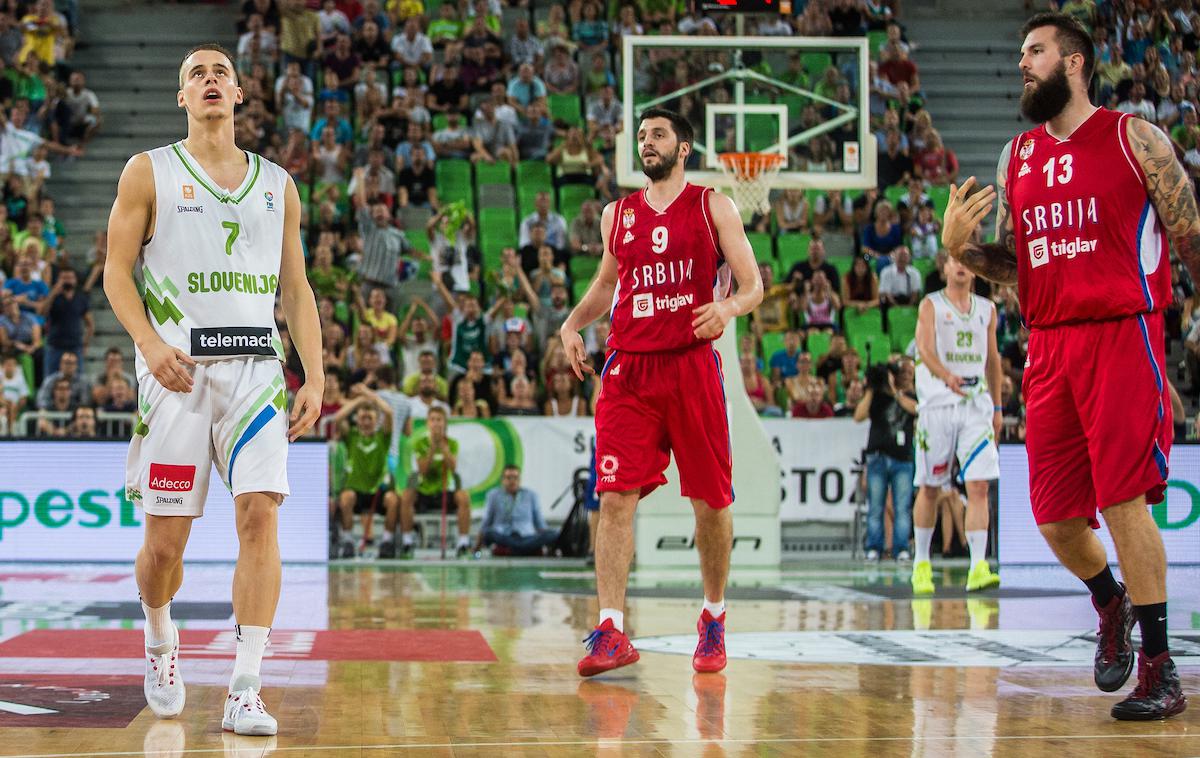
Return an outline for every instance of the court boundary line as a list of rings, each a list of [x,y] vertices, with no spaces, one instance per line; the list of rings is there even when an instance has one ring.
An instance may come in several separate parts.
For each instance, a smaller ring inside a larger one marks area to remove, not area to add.
[[[833,737],[686,739],[649,739],[611,740],[600,738],[581,740],[477,742],[409,743],[366,745],[288,746],[272,748],[272,752],[302,751],[369,750],[456,749],[502,747],[577,747],[594,746],[601,742],[630,746],[649,745],[702,745],[711,743],[741,745],[768,744],[785,744],[914,742],[943,743],[948,742],[1054,740],[1194,739],[1200,741],[1200,734],[1137,734],[1086,735],[1082,734],[1045,735],[940,736],[934,737]],[[74,758],[78,756],[144,756],[144,750],[73,753],[0,754],[0,758]],[[184,748],[181,754],[225,753],[226,747]],[[268,738],[247,737],[248,740],[264,740],[261,747],[266,748]],[[248,745],[237,750],[250,750],[253,746]]]

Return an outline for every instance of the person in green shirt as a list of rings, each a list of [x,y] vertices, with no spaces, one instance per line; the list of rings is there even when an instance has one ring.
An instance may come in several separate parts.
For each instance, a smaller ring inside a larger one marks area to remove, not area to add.
[[[387,458],[391,434],[392,412],[391,406],[370,390],[360,389],[360,393],[340,408],[333,418],[340,439],[346,449],[346,463],[344,471],[344,483],[338,499],[341,533],[341,558],[353,557],[355,552],[352,533],[354,515],[362,515],[364,543],[369,542],[371,523],[381,501],[389,522],[395,523],[399,500],[388,486]],[[384,544],[392,541],[391,531],[385,529]]]
[[[435,406],[429,409],[427,419],[427,433],[416,440],[412,446],[418,469],[409,478],[409,485],[401,499],[402,550],[405,557],[411,556],[415,542],[414,521],[416,512],[439,512],[444,498],[448,506],[453,505],[458,521],[457,555],[461,556],[470,552],[471,509],[467,492],[458,487],[456,474],[459,443],[447,436],[447,415],[444,409]]]

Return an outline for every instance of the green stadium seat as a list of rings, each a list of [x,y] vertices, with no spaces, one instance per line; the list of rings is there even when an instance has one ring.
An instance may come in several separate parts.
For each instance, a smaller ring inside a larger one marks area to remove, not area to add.
[[[831,256],[826,259],[838,272],[843,279],[849,273],[853,266],[854,260],[854,256],[850,255],[841,255],[837,256]]]
[[[590,285],[590,281],[586,280],[575,280],[572,284],[572,288],[574,296],[574,302],[577,303],[581,300]]]
[[[559,188],[559,211],[569,224],[578,214],[584,201],[595,198],[595,191],[592,186],[579,184],[566,184]]]
[[[940,219],[942,218],[949,201],[949,186],[941,186],[935,185],[928,188],[927,192],[934,205],[935,215]]]
[[[600,257],[582,254],[578,254],[571,257],[569,261],[569,267],[571,278],[575,281],[583,280],[590,281],[594,276],[600,265],[601,261]]]
[[[883,334],[882,315],[878,308],[872,308],[860,313],[857,309],[849,308],[843,311],[843,327],[846,334],[851,339],[858,335],[877,334]]]
[[[779,142],[779,128],[778,119],[773,116],[759,116],[747,119],[745,126],[745,143],[747,151],[758,152],[766,151]]]
[[[428,237],[423,228],[421,229],[408,229],[403,232],[405,236],[414,249],[426,253],[430,252],[430,243]]]
[[[439,131],[448,127],[448,116],[443,113],[438,113],[432,115],[431,125],[432,131],[435,132]]]
[[[808,333],[806,349],[811,354],[813,366],[816,366],[824,355],[829,351],[832,338],[831,333],[824,331],[813,331]]]
[[[778,351],[784,349],[784,332],[764,332],[761,339],[762,354],[765,362],[769,365],[770,358]]]
[[[464,202],[472,212],[475,207],[474,195],[470,162],[462,159],[439,159],[435,164],[435,182],[439,199],[443,204],[457,202]]]
[[[888,362],[892,351],[892,346],[888,336],[881,333],[866,333],[853,337],[849,340],[851,347],[858,351],[865,366]]]
[[[480,162],[475,165],[475,183],[477,187],[497,184],[512,185],[511,165],[501,160],[491,164]]]
[[[435,181],[440,193],[454,185],[461,185],[468,188],[472,187],[471,174],[471,163],[463,159],[442,158],[435,162]]]
[[[518,186],[535,186],[539,189],[552,189],[552,174],[550,165],[541,161],[520,161],[516,169],[516,178]]]
[[[913,267],[920,273],[923,280],[936,266],[936,258],[914,258],[912,262]]]
[[[480,210],[479,220],[482,242],[502,247],[507,246],[517,246],[517,218],[511,207],[506,208],[484,208]]]
[[[548,108],[551,120],[560,120],[570,125],[577,125],[582,126],[584,122],[582,111],[582,101],[578,95],[568,94],[549,94],[547,98]]]
[[[903,185],[897,184],[885,188],[884,193],[885,198],[894,206],[907,194],[907,187]]]
[[[892,346],[897,352],[904,352],[913,338],[915,333],[918,317],[918,306],[894,306],[888,310],[888,328]]]
[[[808,250],[811,240],[811,234],[788,232],[780,235],[776,240],[780,269],[784,273],[790,270],[794,264],[806,259],[808,255]]]
[[[777,260],[774,253],[774,241],[770,234],[762,232],[747,232],[747,237],[754,252],[756,261],[760,263],[767,263],[773,266],[777,265]]]
[[[880,54],[881,49],[887,41],[887,32],[878,30],[867,31],[867,36],[870,54],[873,58],[878,59]]]
[[[801,59],[803,67],[807,71],[814,82],[816,81],[823,75],[824,71],[833,65],[833,60],[830,54],[822,52],[810,52],[801,54]]]

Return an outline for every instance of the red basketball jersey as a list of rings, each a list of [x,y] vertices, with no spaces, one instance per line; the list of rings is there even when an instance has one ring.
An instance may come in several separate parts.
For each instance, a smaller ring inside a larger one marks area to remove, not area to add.
[[[706,341],[695,338],[692,324],[694,308],[727,297],[730,287],[730,274],[718,245],[716,232],[707,204],[711,188],[690,184],[661,212],[646,202],[644,189],[617,202],[609,242],[609,250],[617,258],[618,281],[611,312],[610,348],[630,352],[651,352],[679,350]]]
[[[1024,322],[1033,329],[1069,323],[1110,320],[1158,310],[1169,304],[1171,292],[1167,237],[1147,193],[1144,175],[1130,148],[1126,131],[1129,115],[1100,108],[1062,142],[1049,134],[1044,125],[1019,135],[1011,144],[1006,191],[1013,222],[1018,269],[1018,290]]]

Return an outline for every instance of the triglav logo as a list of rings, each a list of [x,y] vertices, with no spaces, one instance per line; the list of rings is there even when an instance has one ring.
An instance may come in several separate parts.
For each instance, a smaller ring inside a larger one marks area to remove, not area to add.
[[[1031,265],[1033,269],[1044,265],[1049,262],[1048,246],[1046,237],[1042,237],[1028,241],[1028,247]]]
[[[642,293],[633,296],[633,318],[639,318],[652,317],[654,314],[654,299],[652,293]]]

